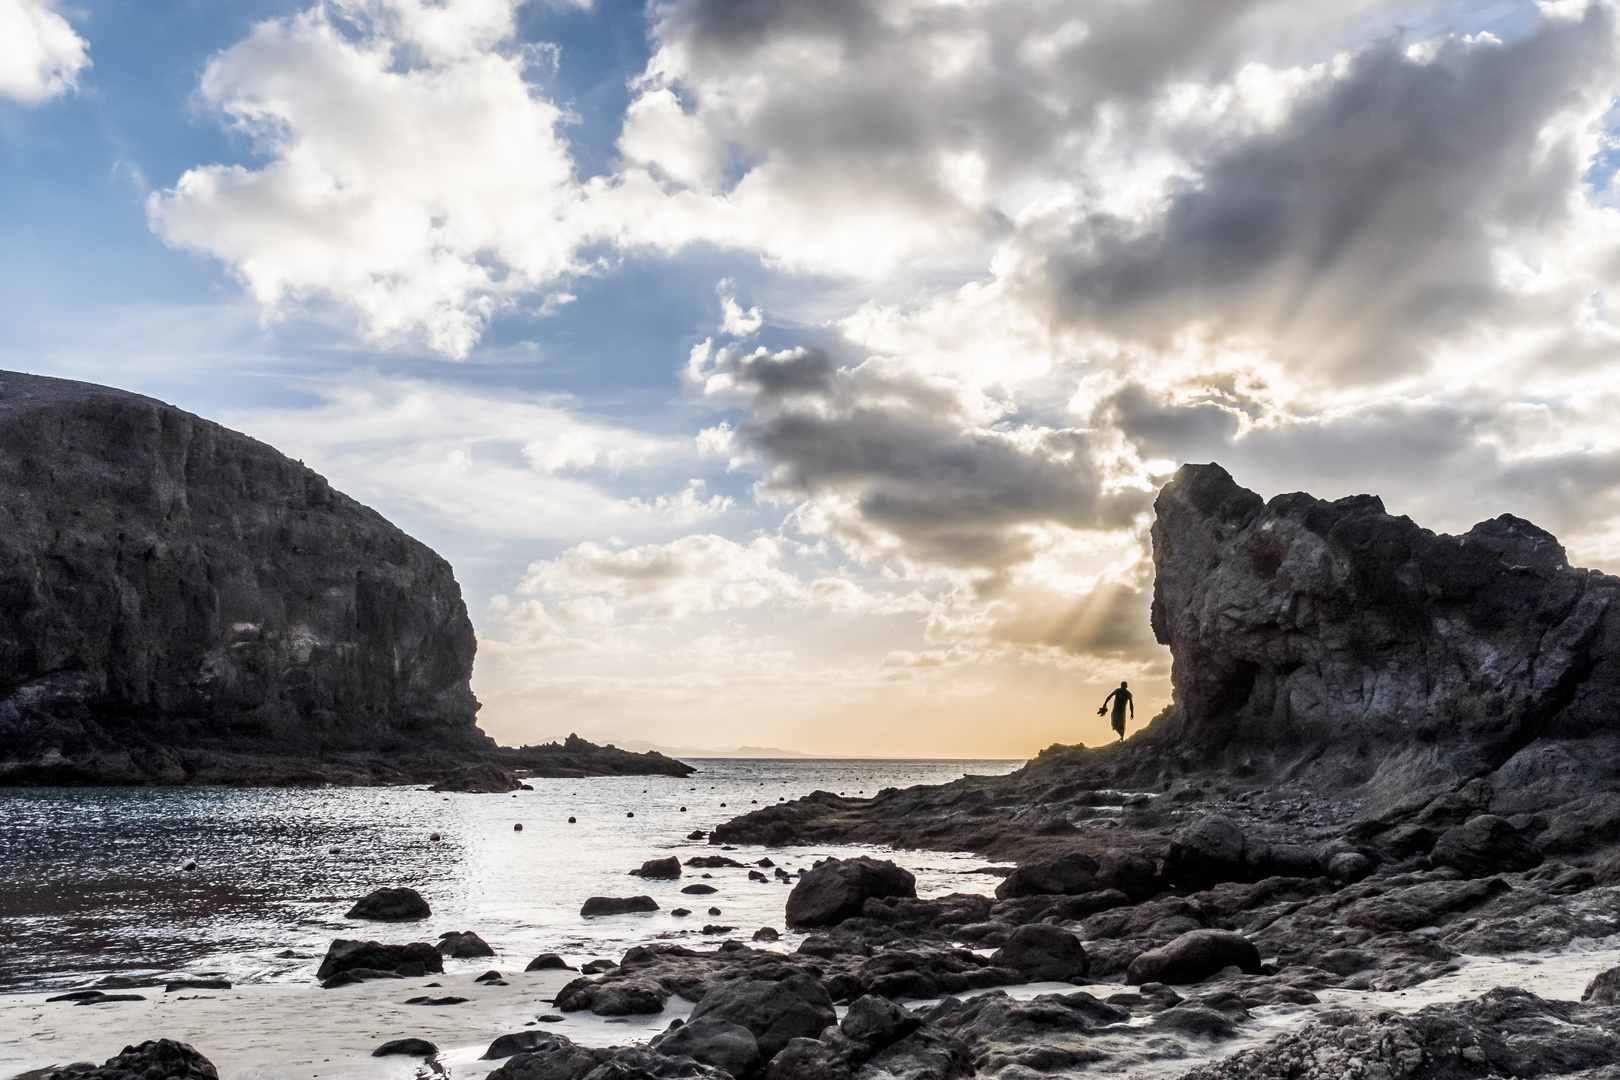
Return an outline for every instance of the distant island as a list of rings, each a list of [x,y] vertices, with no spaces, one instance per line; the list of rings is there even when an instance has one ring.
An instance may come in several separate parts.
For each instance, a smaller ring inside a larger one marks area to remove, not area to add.
[[[459,586],[446,560],[306,467],[261,442],[154,399],[94,384],[0,371],[0,656],[0,785],[290,785],[446,782],[463,790],[505,790],[517,785],[512,773],[544,776],[687,774],[693,769],[667,757],[605,748],[571,737],[560,745],[502,749],[478,728],[470,681],[476,643]]]
[[[793,758],[806,759],[823,757],[826,755],[814,755],[794,750],[789,750],[772,747],[742,746],[731,748],[704,748],[685,746],[666,746],[642,740],[631,740],[622,745],[626,749],[644,752],[653,752],[675,758],[734,758],[745,759],[768,758]]]

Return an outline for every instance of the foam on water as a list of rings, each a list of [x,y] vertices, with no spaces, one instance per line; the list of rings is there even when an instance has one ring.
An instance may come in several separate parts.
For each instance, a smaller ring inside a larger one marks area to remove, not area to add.
[[[490,943],[498,957],[448,963],[451,970],[520,967],[539,952],[557,951],[574,963],[600,955],[616,959],[629,945],[656,940],[715,942],[701,932],[704,924],[734,925],[740,938],[767,924],[781,930],[787,885],[748,881],[746,869],[687,870],[678,882],[645,881],[627,874],[648,858],[718,853],[719,849],[684,837],[752,809],[820,789],[852,795],[1016,769],[1019,761],[748,760],[702,759],[693,776],[531,780],[535,790],[508,795],[435,794],[422,788],[236,789],[10,789],[0,796],[0,956],[0,989],[19,990],[78,985],[112,974],[142,979],[174,971],[218,972],[238,982],[305,980],[333,937],[434,941],[447,930],[472,930]],[[919,895],[992,891],[996,878],[967,873],[983,861],[956,853],[884,853],[917,874]],[[344,920],[352,900],[375,887],[417,887],[435,910],[431,919],[404,925]],[[808,867],[816,858],[871,849],[824,845],[781,849],[745,848],[727,854],[749,864],[766,857],[787,868]],[[660,912],[583,920],[577,912],[586,896],[653,895]],[[679,889],[700,880],[717,888],[713,895],[683,895]],[[779,948],[795,948],[802,937],[785,933]],[[683,919],[669,913],[683,905],[694,913]]]

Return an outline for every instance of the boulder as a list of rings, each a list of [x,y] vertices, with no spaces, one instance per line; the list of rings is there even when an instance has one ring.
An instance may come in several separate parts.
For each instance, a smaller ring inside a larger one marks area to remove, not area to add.
[[[475,933],[468,931],[448,932],[442,935],[438,944],[439,952],[452,958],[461,959],[494,956],[494,950]]]
[[[413,921],[431,917],[431,910],[428,904],[416,890],[406,887],[392,888],[379,888],[357,901],[346,914],[345,918],[378,921]]]
[[[209,1060],[188,1044],[167,1039],[158,1039],[124,1047],[123,1051],[98,1066],[88,1063],[77,1063],[48,1074],[47,1080],[218,1080],[217,1070]]]
[[[1164,876],[1171,883],[1190,892],[1206,890],[1222,882],[1244,880],[1252,876],[1245,858],[1245,837],[1241,826],[1230,817],[1220,814],[1204,814],[1174,834],[1165,862]]]
[[[525,971],[557,970],[575,970],[556,953],[546,953],[536,957],[526,966]]]
[[[1009,899],[1039,894],[1076,895],[1092,891],[1096,886],[1096,876],[1100,867],[1096,861],[1083,853],[1071,853],[1050,861],[1019,866],[998,884],[994,895],[999,899]]]
[[[1436,842],[1429,855],[1435,864],[1449,866],[1470,877],[1481,877],[1526,870],[1539,865],[1543,859],[1542,854],[1519,834],[1508,821],[1494,815],[1482,814],[1444,832]]]
[[[1100,858],[1096,875],[1096,888],[1100,891],[1117,890],[1135,904],[1151,898],[1161,888],[1157,879],[1157,867],[1153,859],[1138,851],[1111,849]]]
[[[581,916],[588,917],[658,911],[660,906],[649,896],[640,895],[631,897],[612,897],[594,896],[587,899],[581,909]]]
[[[558,1037],[542,1031],[524,1031],[497,1037],[481,1056],[479,1060],[498,1060],[511,1057],[519,1053],[530,1052],[554,1043]]]
[[[562,1035],[543,1035],[545,1040],[530,1050],[514,1055],[488,1074],[492,1080],[580,1080],[599,1067],[609,1055],[608,1051],[579,1046]]]
[[[795,973],[780,981],[741,979],[719,984],[705,994],[692,1011],[690,1023],[708,1017],[742,1025],[753,1034],[763,1059],[773,1058],[793,1037],[815,1038],[828,1026],[838,1022],[831,999],[821,982],[807,974]]]
[[[431,790],[437,792],[489,793],[504,793],[519,790],[523,785],[512,773],[496,764],[473,765],[432,786]]]
[[[840,1023],[841,1031],[851,1039],[866,1043],[877,1049],[882,1049],[909,1035],[922,1025],[922,1019],[908,1010],[881,996],[866,994],[852,1002],[845,1017]]]
[[[350,939],[337,939],[332,942],[317,972],[317,978],[324,980],[352,969],[366,969],[403,974],[408,971],[416,975],[432,972],[439,973],[444,970],[441,955],[436,946],[421,942],[400,945]]]
[[[474,723],[478,706],[469,685],[476,639],[448,562],[304,466],[264,443],[148,397],[93,384],[0,372],[0,590],[7,612],[0,645],[0,784],[368,782],[416,759],[440,769],[497,752]],[[333,764],[350,753],[363,759],[357,767]]]
[[[1242,935],[1235,932],[1215,929],[1200,929],[1184,933],[1163,946],[1141,953],[1129,965],[1126,982],[1135,985],[1154,982],[1177,985],[1199,982],[1226,967],[1236,965],[1246,974],[1257,975],[1261,972],[1260,957],[1256,946]]]
[[[675,855],[660,859],[646,860],[639,869],[631,871],[631,875],[651,879],[678,879],[682,873],[680,861]]]
[[[712,894],[718,891],[716,887],[702,883],[696,883],[685,886],[680,890],[683,894],[702,895]]]
[[[862,856],[846,860],[832,859],[824,860],[800,878],[789,895],[786,907],[786,920],[790,926],[804,928],[836,925],[845,919],[860,915],[868,898],[907,897],[916,898],[915,876],[890,861]]]
[[[438,1047],[432,1042],[418,1038],[404,1038],[385,1042],[377,1047],[372,1053],[372,1057],[401,1056],[431,1057],[438,1053]]]
[[[398,980],[406,977],[398,972],[361,967],[344,970],[322,981],[321,985],[323,989],[332,989],[363,982],[388,979]],[[416,972],[417,965],[410,965],[414,974],[425,974],[425,969]]]
[[[1014,969],[1031,981],[1080,981],[1089,970],[1087,957],[1079,939],[1072,933],[1052,924],[1034,923],[1017,927],[991,958],[991,965]]]
[[[694,1020],[654,1038],[650,1046],[664,1055],[689,1057],[703,1064],[721,1069],[737,1077],[745,1076],[757,1068],[761,1061],[759,1046],[752,1032],[746,1027],[730,1021],[711,1016]]]
[[[1620,1002],[1620,967],[1605,969],[1590,981],[1583,992],[1581,1001],[1602,1005],[1614,1005]]]

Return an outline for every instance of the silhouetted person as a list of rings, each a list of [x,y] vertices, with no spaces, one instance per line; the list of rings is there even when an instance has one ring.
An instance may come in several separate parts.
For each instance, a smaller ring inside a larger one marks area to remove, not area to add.
[[[1134,706],[1127,682],[1123,680],[1119,686],[1108,695],[1098,713],[1100,715],[1107,711],[1111,699],[1113,703],[1111,719],[1111,726],[1122,742],[1125,736],[1126,718],[1127,709],[1129,709],[1131,718],[1134,719]]]

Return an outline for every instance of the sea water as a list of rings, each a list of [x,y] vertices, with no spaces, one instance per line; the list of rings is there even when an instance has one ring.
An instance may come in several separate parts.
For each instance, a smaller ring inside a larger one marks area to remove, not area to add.
[[[709,947],[729,936],[747,941],[763,925],[784,932],[775,948],[791,950],[803,939],[782,921],[789,887],[764,868],[765,883],[747,879],[747,869],[686,869],[678,881],[645,880],[627,874],[650,858],[720,854],[720,848],[686,837],[743,813],[820,790],[867,797],[882,789],[1011,772],[1020,761],[693,759],[693,776],[530,779],[534,790],[507,794],[434,793],[420,787],[291,789],[155,788],[0,789],[0,991],[149,981],[172,973],[216,973],[237,982],[308,980],[334,937],[435,942],[444,931],[475,931],[495,949],[496,958],[447,962],[448,970],[520,968],[540,952],[558,952],[572,965],[596,957],[616,959],[633,944],[661,941]],[[743,847],[723,853],[752,867],[762,857],[790,870],[805,869],[820,857],[879,853],[916,873],[919,896],[992,891],[998,879],[975,871],[984,861],[963,854],[880,850],[850,844],[783,848]],[[355,899],[382,886],[410,886],[427,898],[434,914],[421,922],[390,924],[344,919]],[[588,896],[652,895],[658,912],[585,919],[578,912]],[[709,895],[683,894],[681,888],[701,881],[718,889]]]

